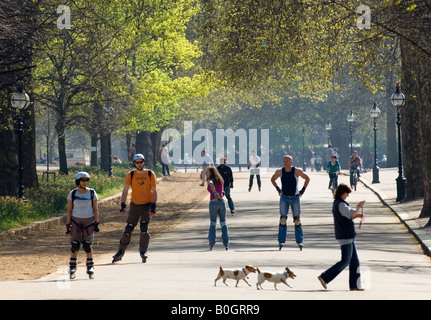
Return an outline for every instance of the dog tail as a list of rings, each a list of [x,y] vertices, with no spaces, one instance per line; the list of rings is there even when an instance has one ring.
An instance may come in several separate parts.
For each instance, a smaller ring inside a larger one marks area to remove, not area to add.
[[[225,274],[224,273],[222,266],[223,265],[220,265],[219,270],[219,274],[221,275]]]
[[[260,271],[258,267],[256,268],[258,273],[259,275],[260,273]]]

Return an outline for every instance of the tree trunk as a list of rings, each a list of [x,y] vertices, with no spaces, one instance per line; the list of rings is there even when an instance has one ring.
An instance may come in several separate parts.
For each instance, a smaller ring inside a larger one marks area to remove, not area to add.
[[[68,175],[67,159],[66,154],[65,130],[65,128],[61,121],[58,121],[55,127],[55,128],[57,132],[58,140],[58,144],[59,164],[59,173],[62,174]]]
[[[31,104],[26,110],[22,112],[22,116],[24,127],[24,131],[22,136],[23,150],[23,183],[26,188],[38,188],[39,184],[36,167],[36,124],[35,119],[34,104]]]
[[[109,172],[111,167],[111,148],[110,146],[111,142],[110,137],[110,133],[105,133],[100,135],[101,160],[100,167],[103,171]]]
[[[420,109],[420,115],[419,128],[418,132],[420,137],[421,151],[421,156],[420,160],[423,167],[423,176],[422,174],[424,189],[424,202],[420,217],[426,217],[431,216],[431,59],[420,52],[416,57],[417,72],[419,76],[418,79],[418,87],[420,90],[418,93]],[[431,225],[431,220],[427,223]]]
[[[406,99],[405,105],[401,107],[402,117],[401,116],[402,126],[402,143],[404,175],[406,179],[406,199],[411,200],[424,196],[423,167],[421,161],[418,161],[422,153],[422,148],[421,144],[418,124],[420,124],[421,110],[418,98],[420,87],[417,79],[419,72],[417,68],[417,57],[413,46],[405,40],[401,39],[402,76],[402,92],[404,92]]]
[[[8,104],[11,94],[7,92],[0,92],[0,101],[2,106],[9,106],[2,108],[0,115],[0,144],[2,147],[2,151],[0,154],[0,179],[3,183],[0,183],[0,196],[12,196],[17,195],[17,177],[18,167],[16,145],[15,123],[12,119],[12,109]]]
[[[148,131],[144,131],[139,133],[136,135],[136,153],[140,153],[144,155],[145,159],[145,166],[148,167],[153,167],[154,159],[154,152],[152,143],[151,138],[151,133]]]
[[[93,166],[97,166],[97,142],[98,138],[97,134],[91,134],[91,152],[90,165]]]

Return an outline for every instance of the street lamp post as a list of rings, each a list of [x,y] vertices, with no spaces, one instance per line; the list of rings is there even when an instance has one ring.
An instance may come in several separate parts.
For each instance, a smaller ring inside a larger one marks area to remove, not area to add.
[[[374,107],[370,110],[370,114],[374,121],[374,157],[373,174],[373,178],[372,183],[380,183],[379,180],[379,171],[377,157],[377,119],[380,115],[380,110],[377,106],[376,102],[374,102]]]
[[[113,174],[112,169],[112,153],[111,136],[111,132],[110,121],[114,114],[114,110],[109,101],[108,102],[104,108],[104,111],[106,116],[108,120],[108,129],[107,134],[108,146],[108,150],[109,163],[107,163],[109,167],[108,168],[108,177],[112,177]]]
[[[16,125],[16,132],[18,136],[18,199],[22,199],[25,200],[24,196],[23,173],[23,168],[22,145],[22,135],[24,130],[23,125],[21,111],[29,106],[30,102],[29,96],[25,92],[22,84],[20,84],[17,91],[11,98],[11,103],[13,107],[19,110],[19,114]]]
[[[402,160],[401,137],[401,120],[400,109],[405,103],[405,96],[400,90],[400,86],[398,82],[396,85],[396,91],[392,94],[391,98],[391,102],[397,109],[397,116],[398,138],[398,168],[399,174],[396,180],[397,182],[397,196],[396,201],[398,202],[404,200],[406,192],[405,189],[405,179],[403,176]]]
[[[355,119],[355,117],[353,113],[353,111],[352,110],[348,116],[347,117],[347,121],[349,122],[350,128],[349,126],[350,138],[350,142],[351,156],[353,153],[353,128],[352,126]]]
[[[302,132],[302,152],[303,171],[306,172],[306,168],[305,153],[305,131],[303,127]]]
[[[330,133],[332,129],[332,126],[330,122],[329,123],[329,119],[326,125],[325,124],[325,129],[327,132],[327,138],[328,148],[330,144]]]

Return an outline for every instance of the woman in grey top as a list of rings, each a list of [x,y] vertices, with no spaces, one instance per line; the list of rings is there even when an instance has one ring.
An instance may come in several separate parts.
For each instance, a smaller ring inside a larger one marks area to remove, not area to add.
[[[99,232],[98,223],[99,219],[99,215],[97,203],[98,197],[94,189],[88,188],[87,185],[90,178],[89,174],[86,172],[78,172],[75,177],[75,181],[77,188],[71,191],[67,197],[68,201],[67,217],[66,230],[66,234],[70,235],[71,247],[71,254],[69,266],[70,279],[74,279],[77,265],[77,257],[81,244],[86,254],[87,259],[86,263],[88,276],[92,279],[94,275],[94,267],[92,246],[93,234]]]
[[[330,282],[349,265],[349,285],[351,291],[363,291],[360,284],[359,261],[355,241],[356,232],[354,226],[353,219],[358,218],[363,218],[363,214],[358,211],[363,207],[365,200],[359,202],[355,209],[351,208],[346,201],[347,198],[351,192],[351,190],[346,184],[340,184],[337,189],[334,198],[332,211],[334,219],[335,236],[339,243],[341,248],[341,252],[342,256],[340,261],[321,274],[318,278],[323,287],[327,290],[327,284]]]

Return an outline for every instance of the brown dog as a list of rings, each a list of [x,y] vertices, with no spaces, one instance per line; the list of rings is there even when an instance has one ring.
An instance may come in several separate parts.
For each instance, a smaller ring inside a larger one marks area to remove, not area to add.
[[[274,283],[274,287],[277,291],[277,286],[276,288],[277,283],[283,283],[291,288],[293,288],[285,281],[289,278],[295,279],[296,275],[287,267],[286,267],[284,272],[280,273],[262,272],[257,267],[258,276],[258,280],[256,284],[257,289],[259,290],[259,286],[262,290],[263,289],[261,284],[265,281],[269,281]]]
[[[247,281],[246,279],[248,274],[254,272],[252,273],[256,272],[256,268],[251,265],[246,265],[244,268],[240,269],[223,269],[221,265],[219,271],[219,272],[214,282],[214,286],[216,286],[216,282],[220,279],[223,278],[223,283],[227,286],[228,286],[226,283],[226,279],[233,279],[237,280],[236,283],[236,287],[237,287],[240,280],[242,280],[246,282],[249,286],[251,286]]]

